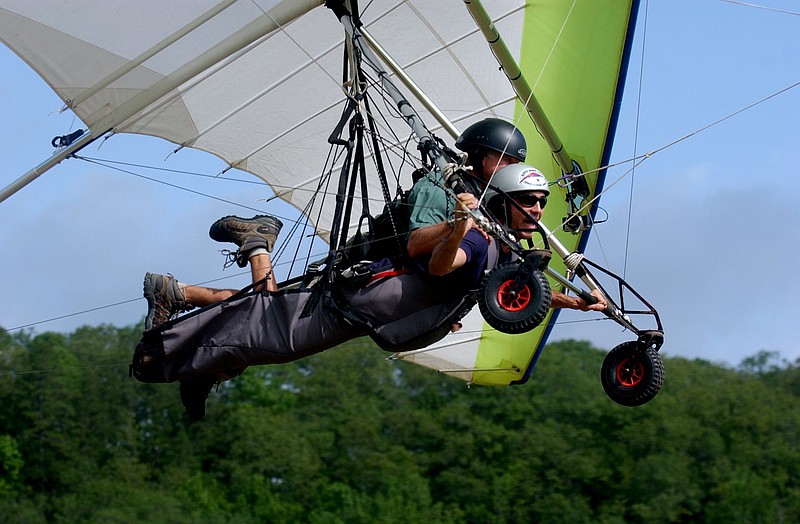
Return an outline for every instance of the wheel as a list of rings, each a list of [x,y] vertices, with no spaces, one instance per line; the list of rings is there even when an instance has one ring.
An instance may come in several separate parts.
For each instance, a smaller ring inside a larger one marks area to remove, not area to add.
[[[518,334],[532,330],[542,322],[550,308],[552,297],[549,283],[541,271],[533,270],[527,279],[521,283],[517,281],[521,265],[515,261],[496,267],[484,277],[481,287],[479,306],[482,315],[489,325],[503,333]]]
[[[665,373],[663,362],[657,350],[651,346],[642,347],[638,341],[631,341],[619,345],[610,351],[603,361],[601,373],[601,381],[605,392],[612,401],[624,406],[637,406],[642,405],[653,399],[662,387]]]

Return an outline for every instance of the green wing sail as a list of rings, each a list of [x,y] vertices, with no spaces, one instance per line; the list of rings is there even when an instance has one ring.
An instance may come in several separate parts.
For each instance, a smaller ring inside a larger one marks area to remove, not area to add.
[[[605,171],[612,144],[638,2],[613,0],[568,2],[539,0],[526,3],[519,66],[568,154],[588,174],[584,177],[589,187],[591,200],[602,190]],[[473,384],[502,385],[524,382],[530,375],[558,316],[558,310],[552,310],[544,322],[533,331],[522,335],[509,335],[498,332],[485,325],[476,360],[476,371],[472,377]],[[540,135],[522,103],[518,100],[514,117],[528,142],[527,162],[541,170],[553,183],[563,175],[546,141]],[[563,231],[561,224],[568,211],[564,189],[554,187],[544,217],[544,223],[570,251],[583,251],[591,230],[575,234]],[[550,266],[565,275],[563,261],[554,256]],[[597,204],[596,200],[589,211],[593,215]]]

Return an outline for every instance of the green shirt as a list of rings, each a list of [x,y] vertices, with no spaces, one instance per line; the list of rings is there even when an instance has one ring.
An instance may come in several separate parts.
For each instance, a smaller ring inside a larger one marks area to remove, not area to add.
[[[443,182],[440,176],[429,173],[416,182],[410,191],[408,200],[411,210],[409,231],[413,231],[421,227],[437,224],[446,220],[455,208],[455,200],[449,197],[442,187]]]

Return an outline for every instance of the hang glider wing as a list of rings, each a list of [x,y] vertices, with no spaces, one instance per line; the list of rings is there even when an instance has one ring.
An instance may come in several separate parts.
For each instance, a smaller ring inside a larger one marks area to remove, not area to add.
[[[235,168],[255,174],[271,186],[277,195],[303,211],[308,208],[328,153],[327,138],[339,120],[345,99],[342,83],[343,28],[321,0],[180,1],[96,2],[89,11],[67,1],[45,7],[25,0],[0,0],[0,38],[39,74],[97,137],[110,133],[138,133],[160,137],[178,145],[208,151]],[[632,0],[491,0],[484,5],[570,155],[588,175],[590,198],[602,188],[603,165],[608,157],[636,2]],[[376,0],[362,3],[364,26],[457,128],[491,115],[515,121],[529,140],[528,160],[555,181],[563,174],[499,67],[486,41],[460,0]],[[464,329],[430,350],[397,356],[479,384],[510,384],[524,381],[532,370],[556,317],[552,314],[541,327],[524,335],[505,335],[489,329],[476,310],[466,320]],[[396,147],[405,147],[410,132],[402,119],[394,118],[382,123],[396,134]],[[556,231],[568,209],[552,197],[546,225]],[[334,206],[322,204],[322,213],[312,217],[323,239],[331,226]],[[557,233],[569,250],[581,250],[586,241],[586,234]],[[445,135],[421,104],[415,108],[432,131]],[[407,189],[411,173],[402,174]],[[373,194],[381,194],[376,180]]]

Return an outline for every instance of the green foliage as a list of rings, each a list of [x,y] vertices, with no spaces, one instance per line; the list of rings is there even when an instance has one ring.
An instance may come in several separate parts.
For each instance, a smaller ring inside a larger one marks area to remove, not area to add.
[[[71,334],[0,334],[0,521],[15,523],[262,523],[480,523],[800,522],[800,409],[800,369],[768,352],[758,353],[733,370],[702,361],[666,358],[667,379],[663,390],[652,402],[637,408],[620,407],[604,397],[598,373],[605,353],[584,342],[568,341],[548,345],[528,385],[504,388],[466,387],[462,382],[409,365],[385,361],[383,354],[364,339],[293,364],[252,368],[210,395],[207,419],[196,424],[184,416],[175,384],[144,385],[128,377],[128,363],[139,333],[136,328],[84,327]]]
[[[11,493],[17,489],[20,484],[21,477],[20,473],[24,464],[23,460],[14,440],[11,436],[0,434],[0,497]]]

